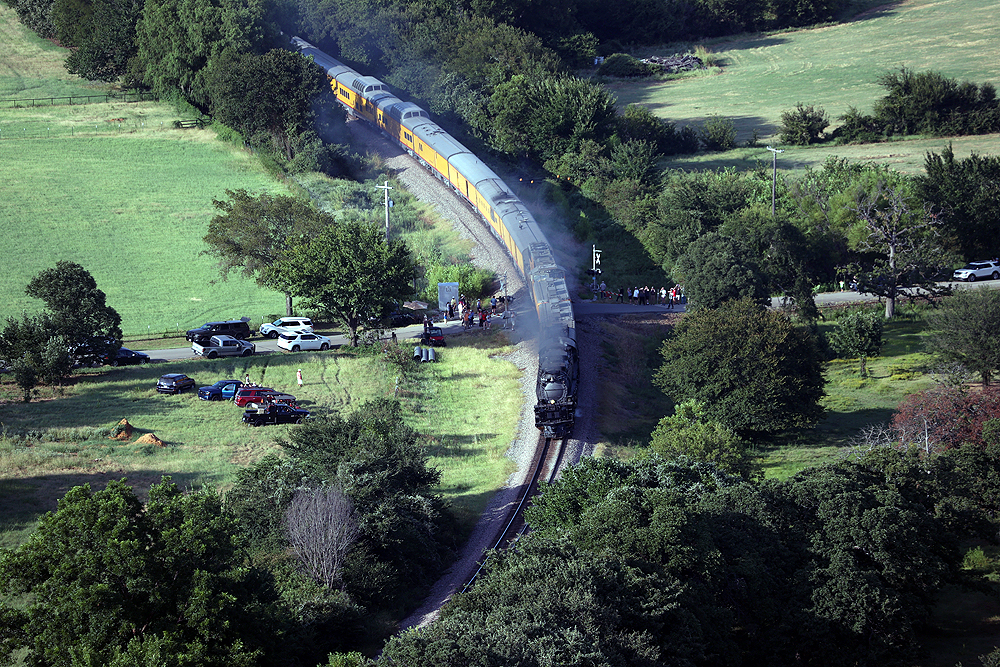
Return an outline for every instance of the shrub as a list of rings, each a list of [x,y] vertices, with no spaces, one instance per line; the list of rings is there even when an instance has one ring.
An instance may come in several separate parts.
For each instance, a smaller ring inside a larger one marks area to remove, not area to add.
[[[882,344],[883,319],[880,313],[870,312],[852,312],[847,315],[838,319],[837,327],[830,335],[829,342],[832,349],[842,358],[860,358],[860,375],[864,378],[867,374],[867,358],[877,356],[880,351]]]
[[[859,143],[875,143],[884,140],[885,136],[881,126],[873,116],[863,114],[856,108],[851,106],[845,114],[839,117],[842,124],[831,134],[840,144]]]
[[[892,419],[892,425],[900,442],[904,444],[917,444],[938,449],[949,449],[967,443],[977,446],[984,446],[984,426],[989,422],[1000,417],[1000,390],[991,389],[975,392],[954,388],[939,388],[911,395],[900,404]],[[991,429],[985,430],[989,438]]]
[[[794,110],[783,112],[781,116],[782,122],[782,129],[780,135],[782,142],[793,145],[808,145],[821,140],[824,131],[829,125],[829,119],[824,109],[816,109],[812,106],[804,106],[799,102]]]
[[[600,76],[606,76],[622,78],[627,78],[649,76],[657,72],[659,68],[657,66],[644,63],[630,55],[622,53],[616,53],[607,57],[598,69],[596,73]]]
[[[472,299],[480,298],[492,293],[492,285],[495,279],[495,273],[484,269],[478,269],[469,264],[457,264],[453,265],[439,265],[430,267],[426,275],[428,284],[422,295],[427,301],[437,304],[438,294],[438,282],[459,282],[461,293]]]
[[[700,141],[707,151],[726,151],[736,146],[736,134],[735,123],[730,119],[712,115],[705,122],[699,132]]]

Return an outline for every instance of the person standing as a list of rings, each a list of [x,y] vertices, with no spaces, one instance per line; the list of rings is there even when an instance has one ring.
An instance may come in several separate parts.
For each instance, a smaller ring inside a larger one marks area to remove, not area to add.
[[[299,368],[296,374],[298,387],[302,387],[304,383],[303,380],[302,372],[301,368]]]

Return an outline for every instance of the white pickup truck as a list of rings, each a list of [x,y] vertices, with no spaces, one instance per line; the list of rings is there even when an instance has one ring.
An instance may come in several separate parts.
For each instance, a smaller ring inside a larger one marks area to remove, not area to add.
[[[223,356],[240,356],[247,357],[253,355],[255,351],[255,344],[226,335],[217,335],[212,337],[205,344],[195,343],[191,346],[194,354],[206,357],[212,359]]]

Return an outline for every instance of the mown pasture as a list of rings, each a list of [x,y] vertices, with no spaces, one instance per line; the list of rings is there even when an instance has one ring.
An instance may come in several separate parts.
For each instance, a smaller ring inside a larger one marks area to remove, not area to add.
[[[302,406],[317,414],[349,414],[365,401],[398,394],[411,425],[422,435],[430,463],[443,471],[440,491],[452,504],[466,529],[470,529],[494,492],[510,474],[513,463],[504,456],[515,433],[522,404],[517,367],[500,357],[511,351],[510,342],[501,334],[456,336],[439,355],[439,363],[409,366],[405,373],[382,357],[342,351],[292,354],[277,353],[237,359],[195,360],[134,367],[94,369],[73,377],[63,394],[43,386],[36,400],[24,405],[10,375],[0,375],[0,546],[13,546],[28,536],[40,514],[56,508],[56,501],[72,486],[89,482],[98,488],[111,479],[125,478],[141,489],[169,474],[183,487],[213,486],[224,491],[239,468],[279,449],[274,443],[292,426],[247,427],[241,423],[242,410],[229,402],[201,402],[194,392],[163,396],[155,391],[156,378],[167,372],[186,372],[202,387],[224,378],[242,378],[249,373],[252,381],[295,394]],[[135,429],[126,443],[108,439],[110,429],[124,417]],[[145,433],[152,433],[165,442],[165,447],[135,443]],[[304,387],[296,387],[296,369],[303,370]]]
[[[667,81],[621,81],[608,83],[621,105],[641,102],[660,116],[682,125],[699,124],[714,115],[734,120],[741,145],[751,139],[755,130],[763,143],[776,142],[782,114],[800,103],[825,108],[834,126],[850,105],[870,114],[873,103],[885,93],[876,81],[881,74],[904,67],[920,71],[932,69],[955,79],[1000,83],[1000,6],[989,0],[913,0],[876,8],[847,23],[802,30],[748,36],[707,44],[722,66],[710,74]],[[828,155],[891,164],[902,172],[920,172],[926,151],[939,151],[950,139],[937,138],[863,146],[823,146],[806,149],[792,147],[778,159],[779,168],[786,170],[821,165]],[[743,169],[760,159],[770,165],[771,155],[763,146],[751,151],[743,150],[671,160],[670,166],[677,168],[709,168],[732,165]],[[1000,153],[1000,134],[980,137],[954,138],[956,156],[966,157],[971,149],[982,155]],[[633,55],[670,54],[677,46],[643,50]]]

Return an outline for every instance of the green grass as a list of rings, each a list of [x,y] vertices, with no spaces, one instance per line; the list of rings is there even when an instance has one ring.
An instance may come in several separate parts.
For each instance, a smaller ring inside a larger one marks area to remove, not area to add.
[[[900,317],[886,324],[883,334],[884,343],[881,355],[868,361],[868,377],[860,378],[860,362],[856,359],[833,359],[826,366],[826,395],[822,403],[828,412],[825,419],[812,429],[797,434],[789,441],[760,449],[760,463],[767,477],[786,478],[807,467],[833,460],[846,454],[862,429],[870,425],[888,422],[896,408],[907,395],[934,387],[930,374],[931,358],[921,350],[926,325],[920,316],[907,317],[904,311]],[[820,330],[828,334],[836,326],[831,320],[820,324]]]
[[[20,24],[15,11],[5,3],[0,3],[0,43],[3,47],[0,57],[0,99],[20,99],[99,94],[104,92],[106,85],[97,85],[70,74],[62,67],[69,51],[37,36]]]
[[[701,124],[712,114],[734,119],[741,144],[749,140],[756,129],[763,144],[776,140],[782,112],[790,110],[798,103],[825,108],[834,124],[850,105],[870,114],[873,102],[886,93],[876,82],[880,74],[905,66],[917,70],[933,69],[950,77],[981,83],[1000,83],[1000,6],[990,0],[920,0],[877,8],[851,22],[812,29],[743,37],[707,45],[723,65],[716,74],[664,81],[613,82],[607,87],[618,96],[619,104],[642,103],[661,116],[681,124]],[[779,168],[789,170],[822,163],[828,155],[889,163],[904,172],[920,171],[926,150],[939,151],[949,140],[940,138],[855,147],[824,146],[806,149],[792,147],[779,157]],[[770,165],[771,155],[763,147],[752,151],[741,150],[674,160],[669,165],[678,168],[710,168],[732,164],[743,167],[760,159]],[[971,149],[983,154],[1000,154],[1000,134],[954,140],[956,155],[965,157]],[[663,51],[649,48],[639,56]]]
[[[283,311],[283,296],[237,276],[220,283],[214,260],[200,254],[209,220],[215,213],[212,198],[225,198],[225,189],[281,190],[256,164],[252,156],[217,141],[210,130],[148,129],[114,135],[0,140],[0,178],[5,184],[5,195],[0,204],[0,233],[5,239],[5,256],[17,259],[17,270],[7,270],[0,280],[0,317],[41,309],[42,303],[24,295],[24,287],[30,277],[64,259],[79,263],[92,273],[110,304],[122,315],[125,334],[185,330],[210,320],[249,315],[258,325],[262,317]],[[45,108],[46,112],[105,114],[110,117],[162,117],[167,110],[161,105],[145,103],[137,105],[95,105]],[[9,125],[6,113],[0,127]],[[14,115],[33,111],[15,110]]]
[[[260,355],[246,359],[201,360],[91,371],[75,377],[63,396],[43,387],[37,400],[24,404],[10,377],[2,376],[0,403],[0,546],[14,546],[30,533],[39,514],[55,508],[56,500],[74,485],[90,482],[97,485],[123,477],[143,489],[163,475],[171,475],[185,488],[208,484],[225,490],[239,468],[276,449],[273,441],[293,426],[250,428],[240,423],[241,410],[229,402],[204,402],[191,392],[173,396],[156,394],[155,379],[166,372],[187,372],[201,387],[227,377],[241,378],[248,372],[254,381],[295,394],[303,406],[318,414],[352,412],[363,402],[395,393],[400,372],[380,357],[343,352]],[[512,471],[512,464],[504,455],[514,435],[522,402],[518,381],[520,370],[496,356],[512,351],[507,340],[500,334],[453,337],[448,347],[439,351],[439,364],[416,365],[399,382],[399,395],[410,423],[424,438],[430,464],[443,470],[440,492],[453,506],[468,531],[491,497]],[[108,440],[108,430],[124,417],[135,429],[129,442]],[[165,442],[165,447],[136,444],[137,438],[151,432]],[[302,368],[305,387],[296,387],[295,373]]]

